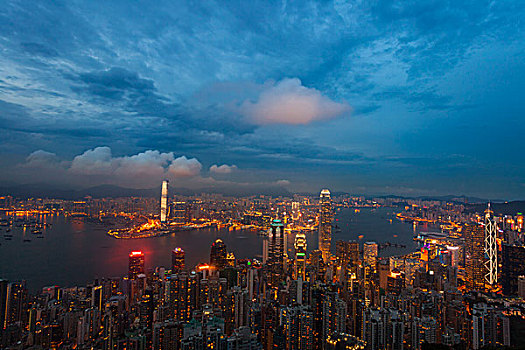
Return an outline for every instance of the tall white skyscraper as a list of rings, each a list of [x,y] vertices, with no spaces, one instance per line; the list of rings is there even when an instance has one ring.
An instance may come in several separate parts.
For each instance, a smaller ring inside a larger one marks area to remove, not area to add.
[[[166,222],[167,217],[168,199],[168,185],[169,181],[165,179],[162,183],[161,191],[160,208],[160,221],[162,222]]]

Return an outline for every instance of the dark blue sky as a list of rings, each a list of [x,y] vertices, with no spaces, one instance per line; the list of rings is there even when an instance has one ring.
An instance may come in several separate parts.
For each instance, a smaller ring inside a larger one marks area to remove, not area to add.
[[[356,193],[417,195],[460,194],[509,199],[525,197],[524,115],[525,99],[525,1],[284,1],[280,2],[262,1],[67,1],[1,1],[0,15],[0,182],[49,182],[81,186],[108,183],[137,187],[152,187],[165,177],[184,187],[283,186],[292,191],[317,191],[322,187]]]

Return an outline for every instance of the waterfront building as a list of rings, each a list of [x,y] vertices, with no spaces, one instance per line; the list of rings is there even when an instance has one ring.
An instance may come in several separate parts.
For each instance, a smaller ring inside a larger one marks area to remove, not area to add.
[[[323,260],[326,264],[329,260],[330,256],[332,229],[332,206],[330,192],[328,189],[323,189],[320,194],[320,199],[319,203],[320,207],[319,216],[319,250],[321,251]]]
[[[168,211],[168,185],[169,181],[165,179],[162,183],[161,189],[160,210],[160,221],[164,223],[167,219]]]
[[[170,215],[172,221],[176,223],[183,224],[188,222],[191,221],[191,211],[189,203],[183,201],[172,202],[172,209]]]

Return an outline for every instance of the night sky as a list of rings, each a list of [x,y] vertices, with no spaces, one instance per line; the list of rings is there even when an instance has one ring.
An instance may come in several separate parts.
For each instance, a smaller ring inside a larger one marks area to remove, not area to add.
[[[107,183],[136,188],[152,188],[168,177],[173,185],[187,188],[282,187],[290,191],[318,192],[321,188],[367,194],[427,195],[463,194],[488,198],[525,198],[525,1],[430,1],[196,1],[5,1],[0,1],[0,184],[40,183],[84,187]]]

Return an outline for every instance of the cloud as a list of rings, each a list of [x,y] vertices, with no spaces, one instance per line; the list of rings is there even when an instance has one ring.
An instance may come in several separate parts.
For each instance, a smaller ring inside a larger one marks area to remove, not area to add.
[[[237,166],[235,165],[229,165],[225,164],[218,166],[215,164],[213,164],[209,169],[210,172],[218,174],[228,174],[237,169]]]
[[[324,96],[316,89],[304,87],[299,79],[294,78],[292,79],[284,79],[267,87],[259,96],[257,102],[245,101],[241,107],[241,112],[253,122],[257,125],[280,124],[302,125],[322,120],[329,120],[350,112],[351,108],[346,102],[340,103],[334,101]]]
[[[156,183],[162,179],[167,178],[171,179],[193,177],[198,176],[202,167],[201,163],[195,158],[188,159],[184,156],[175,158],[173,152],[166,153],[162,153],[156,150],[150,150],[130,156],[114,157],[113,158],[111,148],[104,146],[88,150],[82,154],[75,157],[72,162],[69,171],[76,174],[90,176],[103,176],[115,182],[130,183]]]
[[[280,179],[282,180],[277,180],[275,183],[276,185],[281,186],[288,186],[292,183],[290,181],[285,179]]]
[[[38,150],[33,152],[26,158],[26,162],[22,165],[25,167],[32,168],[52,168],[56,166],[59,162],[57,155],[53,153],[42,150]]]
[[[72,162],[70,169],[71,172],[86,175],[108,175],[112,174],[118,165],[113,159],[110,147],[98,147],[85,151],[84,153],[75,157]]]
[[[173,176],[178,178],[183,177],[190,177],[195,176],[199,174],[202,167],[201,163],[195,158],[188,159],[184,156],[179,157],[173,160],[168,168],[168,173],[173,175]]]

